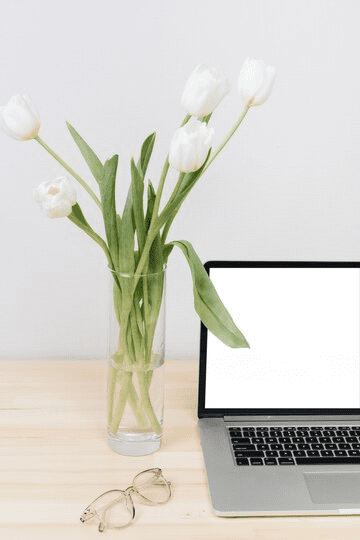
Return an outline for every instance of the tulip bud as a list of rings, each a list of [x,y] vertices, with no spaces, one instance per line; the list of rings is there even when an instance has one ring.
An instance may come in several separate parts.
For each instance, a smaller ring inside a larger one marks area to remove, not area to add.
[[[193,172],[197,170],[203,165],[211,146],[214,133],[213,128],[209,128],[206,124],[197,120],[191,120],[186,124],[175,132],[170,146],[169,157],[169,162],[172,167],[182,172]]]
[[[260,60],[256,60],[248,58],[244,63],[241,70],[238,81],[238,85],[242,101],[246,103],[247,106],[256,106],[262,104],[270,94],[273,84],[275,76],[275,68],[271,66],[266,67],[264,62]]]
[[[25,95],[14,95],[9,101],[6,106],[0,107],[0,128],[11,137],[18,140],[30,140],[35,138],[38,134],[40,127],[40,118],[30,98]]]
[[[230,88],[228,80],[220,76],[214,67],[203,64],[196,67],[188,80],[183,93],[182,100],[183,105],[188,114],[199,117],[203,117],[208,115],[215,109],[222,99],[229,91]]]
[[[46,181],[39,185],[35,192],[35,198],[49,218],[67,217],[72,211],[72,206],[76,204],[76,192],[70,181],[67,177],[61,177],[52,181]]]

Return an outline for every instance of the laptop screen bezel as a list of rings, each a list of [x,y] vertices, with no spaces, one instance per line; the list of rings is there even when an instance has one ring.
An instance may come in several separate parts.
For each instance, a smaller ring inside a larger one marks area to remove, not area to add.
[[[320,409],[306,408],[277,409],[271,408],[205,408],[206,382],[206,367],[207,339],[208,331],[204,324],[200,321],[200,352],[199,373],[198,396],[198,418],[202,418],[232,416],[296,416],[304,415],[317,417],[319,416],[360,415],[360,408],[324,408]],[[212,260],[204,264],[205,269],[209,275],[212,268],[360,268],[360,262],[348,261],[279,261],[226,261]]]

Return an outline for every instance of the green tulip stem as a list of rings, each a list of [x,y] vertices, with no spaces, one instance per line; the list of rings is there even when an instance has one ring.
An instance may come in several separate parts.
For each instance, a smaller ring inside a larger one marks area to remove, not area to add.
[[[218,147],[213,155],[206,165],[202,173],[202,176],[214,160],[223,149],[225,146],[229,141],[236,131],[244,119],[246,115],[250,108],[250,106],[246,105],[239,118],[236,122],[232,128],[229,133]]]
[[[160,179],[158,189],[156,194],[152,216],[145,244],[143,249],[142,254],[138,263],[135,274],[141,274],[146,263],[148,258],[149,251],[158,231],[161,227],[161,224],[159,227],[158,215],[160,204],[162,194],[166,178],[170,166],[167,155],[166,161],[165,161]],[[182,122],[180,127],[182,127],[188,122],[192,115],[187,114]],[[175,188],[175,190],[178,189],[178,184]],[[137,284],[137,280],[134,286],[135,288]]]
[[[92,199],[93,199],[100,209],[102,209],[101,203],[97,196],[82,178],[61,158],[38,136],[34,138],[59,164],[67,170],[69,174],[75,178],[88,193]]]

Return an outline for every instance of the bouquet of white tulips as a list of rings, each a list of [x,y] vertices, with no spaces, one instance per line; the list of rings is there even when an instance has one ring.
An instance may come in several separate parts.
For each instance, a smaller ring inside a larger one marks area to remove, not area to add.
[[[112,433],[117,433],[126,401],[130,402],[141,425],[148,422],[157,434],[162,430],[152,408],[149,392],[152,371],[149,367],[151,363],[152,342],[163,293],[162,282],[153,282],[145,276],[162,272],[174,245],[181,249],[186,258],[192,274],[195,309],[205,326],[229,347],[249,347],[246,339],[236,325],[220,299],[192,245],[186,240],[168,242],[167,237],[171,224],[189,193],[233,135],[251,107],[263,103],[270,94],[276,70],[258,60],[247,59],[241,70],[238,83],[241,100],[244,107],[238,119],[221,144],[213,151],[214,129],[208,125],[214,110],[229,91],[228,81],[219,75],[215,68],[205,65],[198,66],[187,81],[182,98],[182,104],[186,112],[185,119],[174,134],[156,189],[146,175],[155,140],[155,132],[147,137],[142,146],[138,160],[131,159],[131,181],[126,201],[121,214],[115,200],[115,188],[118,160],[117,154],[103,164],[75,129],[67,122],[70,133],[96,181],[98,194],[39,137],[40,124],[39,115],[28,96],[16,96],[0,109],[0,126],[11,137],[21,140],[37,140],[87,192],[102,212],[105,231],[105,239],[92,229],[78,203],[75,189],[67,175],[41,184],[36,191],[36,196],[42,208],[50,218],[66,217],[96,242],[104,252],[114,280],[114,305],[120,328],[119,345],[113,361],[110,378],[109,421]],[[161,206],[161,199],[169,167],[179,170],[178,180],[168,200]],[[122,375],[122,385],[115,405],[115,387],[120,367],[127,372],[127,376]],[[139,377],[140,397],[136,393],[132,380],[135,366]],[[121,276],[133,276],[130,287]]]

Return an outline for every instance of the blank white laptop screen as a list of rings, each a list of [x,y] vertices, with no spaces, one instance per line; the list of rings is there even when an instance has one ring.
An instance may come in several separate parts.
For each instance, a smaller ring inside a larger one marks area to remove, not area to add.
[[[210,268],[210,277],[220,297],[250,345],[250,349],[232,349],[208,332],[207,340],[205,408],[337,408],[360,408],[359,359],[359,268],[326,267],[304,268]]]

